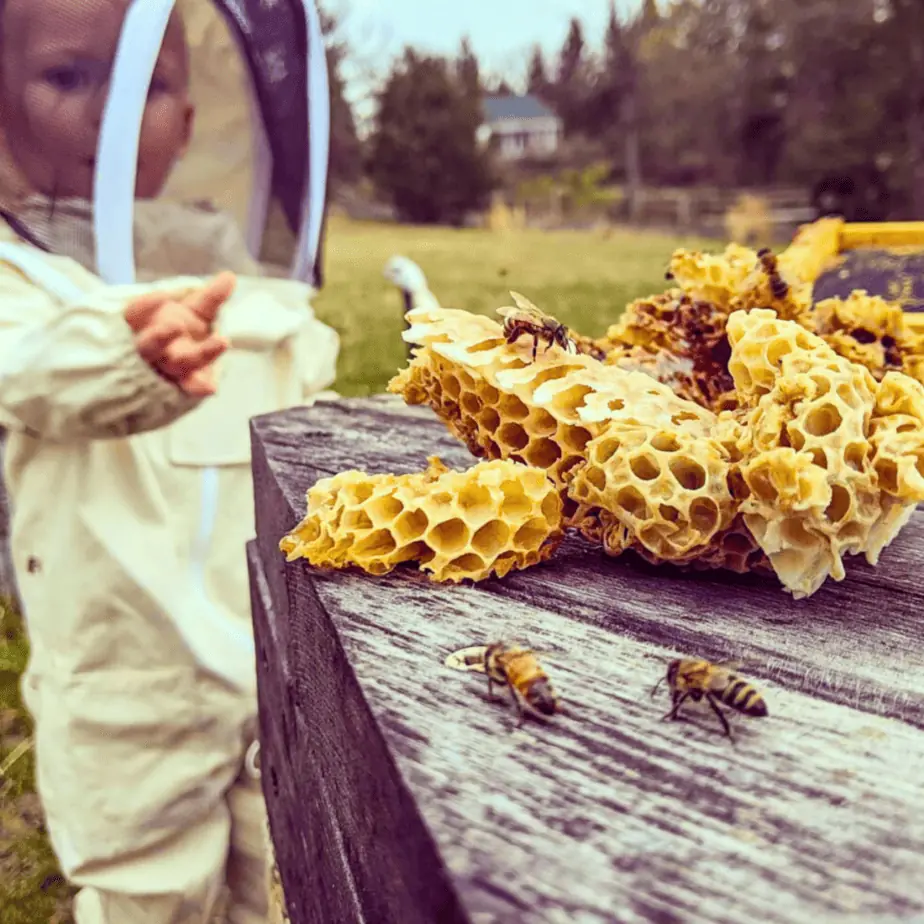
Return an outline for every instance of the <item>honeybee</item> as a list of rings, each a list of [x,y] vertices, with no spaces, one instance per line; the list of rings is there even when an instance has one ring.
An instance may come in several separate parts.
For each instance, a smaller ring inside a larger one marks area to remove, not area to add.
[[[775,299],[780,300],[785,299],[789,292],[789,286],[782,277],[779,272],[777,258],[773,253],[770,248],[762,248],[757,255],[763,269],[768,276],[771,292]]]
[[[789,292],[789,286],[778,273],[770,276],[770,286],[773,297],[778,300],[785,299]]]
[[[488,695],[493,698],[493,683],[509,686],[518,714],[517,727],[521,726],[527,714],[543,720],[552,715],[558,710],[558,697],[533,651],[501,642],[489,644],[484,653],[483,666],[488,679]]]
[[[567,352],[577,353],[577,349],[570,337],[566,326],[553,317],[545,314],[519,293],[510,292],[517,306],[498,309],[498,314],[505,318],[503,329],[507,343],[513,343],[524,334],[532,336],[533,340],[532,360],[535,361],[540,340],[545,340],[549,348],[554,342]]]
[[[676,719],[681,705],[689,698],[696,702],[704,698],[718,717],[727,736],[731,738],[730,726],[718,703],[723,704],[750,717],[765,717],[769,715],[766,703],[761,693],[751,685],[734,673],[731,664],[714,664],[706,660],[688,659],[675,659],[670,662],[665,676],[660,679],[651,691],[652,699],[662,682],[666,681],[671,691],[672,708],[662,719]]]

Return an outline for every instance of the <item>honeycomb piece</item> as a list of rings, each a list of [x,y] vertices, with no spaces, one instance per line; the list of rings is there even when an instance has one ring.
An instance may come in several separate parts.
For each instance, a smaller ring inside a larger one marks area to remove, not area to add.
[[[719,309],[729,309],[733,298],[743,290],[746,282],[752,274],[758,262],[757,253],[749,248],[731,243],[722,254],[710,254],[682,249],[675,250],[670,261],[669,273],[681,289],[694,299],[711,303]]]
[[[905,364],[905,354],[915,354],[915,340],[906,329],[904,314],[899,305],[890,303],[878,296],[870,296],[863,290],[856,290],[847,299],[833,298],[824,300],[816,305],[812,315],[812,328],[841,356],[866,366],[877,379],[881,379],[888,370],[902,370]]]
[[[904,504],[914,504],[924,501],[924,385],[900,373],[888,372],[879,385],[874,413],[870,428],[870,441],[873,453],[872,464],[877,473],[881,489]]]
[[[616,420],[587,446],[587,464],[576,472],[568,490],[572,498],[588,508],[603,511],[610,515],[601,517],[603,543],[610,555],[631,548],[648,553],[652,560],[686,563],[695,558],[733,521],[736,505],[728,489],[729,464],[721,445],[711,438],[660,427],[628,425]]]
[[[480,463],[465,472],[450,471],[435,456],[426,471],[407,475],[370,475],[353,469],[319,481],[307,492],[307,513],[300,523],[279,542],[289,561],[304,557],[314,566],[336,568],[356,566],[374,575],[386,574],[402,563],[414,561],[436,581],[479,580],[536,564],[550,556],[562,538],[562,504],[558,493],[543,470],[500,460]]]
[[[826,360],[833,362],[837,360],[837,353],[822,340],[801,326],[793,323],[779,320],[775,312],[769,309],[757,309],[750,312],[738,311],[729,316],[727,330],[732,351],[728,366],[740,402],[753,404],[774,388],[780,374],[785,356],[794,354],[807,366]]]
[[[540,352],[533,363],[529,342],[505,343],[501,326],[491,318],[455,310],[429,309],[408,312],[411,327],[405,334],[406,340],[420,345],[410,365],[389,382],[388,390],[402,395],[409,404],[429,404],[458,438],[462,439],[475,455],[516,461],[545,468],[565,500],[569,473],[584,462],[587,443],[613,420],[705,434],[716,419],[709,411],[676,396],[669,388],[641,372],[626,371],[581,354],[567,353],[556,344]]]
[[[924,389],[901,373],[889,373],[880,385],[865,368],[838,355],[826,343],[797,324],[776,319],[772,311],[734,312],[727,324],[733,351],[729,366],[746,410],[738,415],[733,427],[730,417],[719,422],[726,441],[737,437],[738,473],[743,486],[731,490],[742,499],[740,509],[744,523],[768,558],[783,585],[799,598],[813,593],[829,575],[838,581],[844,578],[843,555],[863,553],[874,564],[881,550],[908,519],[904,507],[923,497],[924,483],[917,478],[917,452],[924,439],[924,420],[914,416],[924,412]],[[898,439],[899,420],[910,417],[902,437]]]
[[[638,300],[629,305],[618,323],[609,328],[604,342],[608,344],[606,362],[623,368],[643,371],[670,387],[678,395],[713,410],[720,410],[734,405],[733,383],[726,367],[730,351],[725,328],[728,313],[707,302],[693,299],[678,289],[660,296]]]

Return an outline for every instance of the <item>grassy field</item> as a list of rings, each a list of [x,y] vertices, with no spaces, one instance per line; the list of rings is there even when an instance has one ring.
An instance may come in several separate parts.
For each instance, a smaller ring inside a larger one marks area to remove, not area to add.
[[[675,246],[710,246],[710,242],[625,230],[601,232],[526,232],[496,233],[352,223],[334,218],[328,231],[325,287],[315,306],[319,316],[339,331],[343,342],[336,389],[346,395],[365,395],[383,390],[389,378],[404,364],[402,301],[398,291],[381,276],[384,265],[392,254],[403,254],[422,266],[432,290],[443,305],[490,313],[509,302],[509,289],[520,291],[542,308],[589,336],[602,333],[631,299],[664,290],[664,270]],[[3,924],[69,924],[69,891],[61,879],[44,835],[39,803],[34,791],[34,761],[28,746],[32,727],[19,698],[18,679],[27,659],[27,647],[15,612],[0,604],[0,907]]]
[[[492,233],[482,230],[429,229],[332,220],[327,243],[325,285],[315,305],[319,316],[340,331],[342,343],[337,390],[346,395],[364,395],[383,390],[390,377],[404,364],[402,301],[397,289],[383,278],[382,271],[389,257],[399,253],[420,264],[431,290],[443,306],[490,313],[511,302],[509,290],[517,290],[576,330],[589,335],[602,334],[630,300],[665,290],[664,273],[673,248],[717,246],[713,242],[631,230],[545,232],[536,230]]]

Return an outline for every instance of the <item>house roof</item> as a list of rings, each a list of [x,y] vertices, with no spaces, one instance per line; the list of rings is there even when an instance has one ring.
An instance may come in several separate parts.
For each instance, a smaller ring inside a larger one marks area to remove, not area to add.
[[[487,96],[484,100],[484,106],[486,121],[490,123],[510,119],[557,118],[554,112],[535,96],[531,95],[518,96],[514,95],[501,95],[499,96]]]

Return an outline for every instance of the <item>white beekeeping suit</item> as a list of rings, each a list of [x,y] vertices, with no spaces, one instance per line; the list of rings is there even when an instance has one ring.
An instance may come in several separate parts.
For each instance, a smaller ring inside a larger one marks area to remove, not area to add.
[[[249,426],[251,416],[308,402],[335,379],[337,333],[316,319],[309,303],[319,283],[329,135],[329,98],[320,24],[313,0],[190,0],[176,9],[172,0],[0,0],[0,116],[4,139],[0,234],[0,425],[8,432],[4,475],[12,502],[11,549],[32,648],[23,694],[36,720],[37,779],[53,845],[64,872],[80,889],[75,907],[78,924],[174,924],[212,920],[225,894],[229,922],[262,922],[266,915],[261,837],[264,813],[258,785],[241,770],[256,735],[255,663],[244,545],[254,532]],[[126,313],[152,292],[195,293],[222,269],[237,273],[235,288],[220,308],[213,329],[232,344],[215,362],[216,393],[206,397],[188,393],[146,359]],[[279,201],[296,241],[290,278],[263,278],[257,261],[270,198]],[[240,203],[241,169],[253,189],[248,202]],[[191,13],[188,44],[180,12]]]

